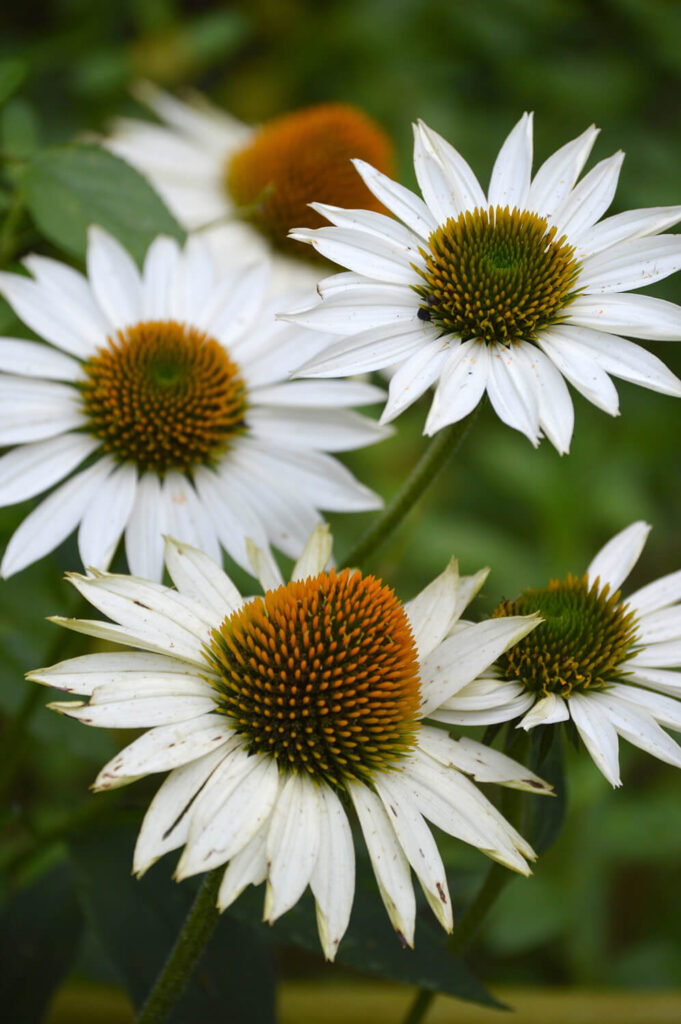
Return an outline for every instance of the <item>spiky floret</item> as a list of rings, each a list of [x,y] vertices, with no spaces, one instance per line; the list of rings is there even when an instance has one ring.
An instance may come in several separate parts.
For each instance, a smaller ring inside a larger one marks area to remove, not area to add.
[[[520,615],[539,612],[544,620],[534,631],[522,639],[499,659],[497,664],[505,678],[521,681],[529,691],[544,694],[555,693],[568,698],[573,691],[582,692],[603,689],[620,676],[620,665],[635,651],[637,618],[621,601],[619,590],[611,595],[609,586],[601,587],[598,579],[590,584],[587,575],[579,578],[569,574],[564,581],[552,580],[547,587],[526,590],[515,600],[501,602],[493,616]]]
[[[246,406],[246,389],[238,368],[218,342],[191,326],[169,320],[140,322],[121,331],[83,365],[87,380],[79,386],[91,433],[102,440],[104,448],[122,460],[134,461],[141,469],[152,469],[162,473],[172,468],[186,470],[199,463],[210,463],[227,449],[232,438],[243,431]]]
[[[347,208],[359,208],[387,212],[368,189],[351,163],[352,158],[361,157],[388,175],[393,172],[393,154],[391,142],[377,124],[358,108],[344,104],[320,104],[273,120],[263,126],[248,145],[230,159],[226,171],[226,186],[234,202],[254,224],[267,234],[276,244],[310,254],[300,244],[287,238],[288,232],[295,227],[321,227],[326,222],[322,215],[309,208],[310,202],[324,202]]]
[[[216,686],[219,709],[232,719],[238,732],[248,738],[251,752],[274,756],[282,771],[305,772],[339,790],[351,779],[370,782],[375,773],[393,766],[415,746],[420,698],[417,650],[406,613],[392,590],[376,578],[348,570],[332,571],[282,586],[246,603],[214,631],[209,661],[220,677]]]
[[[450,218],[431,234],[427,248],[420,251],[427,265],[418,271],[425,283],[415,288],[422,300],[419,317],[432,322],[444,332],[466,340],[479,339],[489,343],[511,344],[515,341],[531,341],[545,328],[560,321],[564,310],[576,293],[575,286],[579,271],[573,248],[563,237],[556,239],[556,227],[549,228],[546,219],[532,212],[498,207],[462,212],[458,218]]]

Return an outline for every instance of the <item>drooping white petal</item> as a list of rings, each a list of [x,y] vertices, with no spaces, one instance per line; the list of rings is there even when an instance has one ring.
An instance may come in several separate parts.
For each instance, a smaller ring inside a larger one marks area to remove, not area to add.
[[[97,448],[99,442],[84,434],[71,433],[23,445],[8,452],[0,458],[0,506],[10,505],[34,496],[70,474],[81,462]]]
[[[94,295],[100,307],[113,327],[119,329],[134,325],[140,320],[142,313],[142,285],[139,272],[131,256],[116,239],[99,227],[92,226],[88,233],[87,267],[90,284]]]
[[[587,573],[590,585],[599,579],[601,588],[609,585],[611,594],[618,590],[638,560],[652,526],[642,521],[637,521],[614,536],[597,554],[588,566]]]
[[[269,865],[264,917],[271,923],[297,902],[308,884],[317,859],[321,814],[317,786],[305,775],[290,775],[281,789],[270,822],[266,843],[267,857]]]
[[[310,877],[310,887],[315,897],[318,932],[326,959],[333,962],[340,942],[348,926],[354,896],[355,876],[355,861],[352,834],[346,813],[339,799],[331,789],[323,785],[318,787],[319,809],[319,848],[316,862]]]
[[[539,407],[536,390],[523,358],[517,359],[519,348],[496,344],[489,347],[489,371],[487,385],[487,390],[491,404],[501,421],[526,435],[536,448],[539,442]]]
[[[250,884],[259,885],[267,878],[268,869],[266,851],[266,838],[269,823],[267,821],[256,834],[231,860],[225,872],[218,894],[218,906],[221,911],[229,907],[245,888]]]
[[[422,239],[427,239],[437,227],[437,221],[425,203],[417,196],[403,186],[389,178],[361,159],[352,159],[353,164],[367,186],[380,202]]]
[[[101,485],[86,509],[81,521],[78,536],[78,548],[84,567],[92,566],[104,570],[108,568],[131,514],[137,491],[137,468],[130,463],[123,463],[115,469]]]
[[[424,661],[421,668],[422,688],[422,717],[426,716],[487,668],[506,650],[535,628],[542,619],[537,615],[501,617],[475,624],[443,641]]]
[[[378,796],[362,784],[350,784],[349,790],[360,824],[381,896],[391,922],[402,942],[406,945],[413,946],[415,921],[415,898],[407,859],[386,812]]]
[[[569,701],[569,711],[581,738],[595,763],[599,769],[612,786],[617,787],[621,785],[619,766],[619,750],[617,733],[609,717],[594,701],[594,695],[584,695],[573,692]]]
[[[534,704],[531,710],[518,723],[523,729],[528,730],[539,725],[546,725],[568,720],[570,716],[566,702],[557,694],[549,693]]]
[[[455,697],[431,713],[430,717],[439,722],[449,725],[471,726],[488,725],[514,720],[525,713],[534,703],[535,699],[533,695],[521,691],[501,704],[479,710],[471,710],[463,706],[464,698]]]
[[[599,408],[613,416],[619,414],[619,401],[616,389],[607,374],[593,357],[579,342],[581,328],[575,328],[571,325],[559,325],[546,330],[538,337],[537,342],[547,357],[567,380],[586,398]]]
[[[139,577],[160,581],[163,573],[163,535],[167,530],[161,498],[161,486],[159,476],[152,472],[144,472],[138,482],[135,500],[125,532],[125,547],[128,564],[132,574]]]
[[[333,540],[328,524],[319,524],[312,533],[304,549],[292,570],[291,580],[303,580],[309,577],[316,576],[324,570],[331,557]]]
[[[445,869],[435,841],[430,830],[408,790],[402,783],[400,774],[396,772],[383,772],[376,778],[375,786],[399,843],[421,884],[429,904],[441,924],[448,932],[453,928],[453,916]]]
[[[530,183],[533,150],[532,141],[532,114],[525,113],[506,138],[496,158],[491,177],[488,194],[488,204],[494,206],[523,209],[527,199]]]
[[[46,498],[23,520],[10,539],[0,566],[0,576],[7,578],[37,560],[60,544],[76,527],[84,513],[115,466],[113,460],[108,455],[63,483]]]
[[[389,387],[389,397],[381,416],[380,423],[389,423],[414,402],[438,379],[447,359],[450,345],[446,338],[429,341],[407,358],[391,377]]]
[[[552,790],[551,786],[518,762],[494,749],[467,737],[462,737],[457,740],[452,739],[445,730],[422,725],[419,731],[418,746],[438,762],[468,774],[475,780],[481,782],[494,782],[508,787],[531,792],[548,793]]]
[[[98,791],[123,786],[142,776],[169,770],[203,757],[228,743],[234,732],[221,716],[209,715],[187,722],[153,728],[127,746],[102,768],[93,785],[93,789]]]
[[[642,339],[665,341],[681,341],[681,307],[673,303],[646,295],[626,293],[612,293],[600,296],[580,295],[573,299],[569,307],[569,324]]]
[[[450,348],[450,353],[443,369],[424,428],[424,433],[431,435],[451,423],[458,422],[476,407],[487,387],[490,373],[490,357],[487,345],[471,340]]]
[[[144,817],[136,843],[133,861],[133,871],[139,878],[163,855],[182,846],[187,841],[192,809],[197,797],[228,753],[230,747],[226,744],[218,749],[172,771],[159,788]]]
[[[551,360],[537,346],[520,344],[516,349],[516,362],[523,367],[528,387],[534,392],[538,407],[539,426],[560,454],[568,453],[573,430],[574,422],[574,409],[568,389],[560,372]]]

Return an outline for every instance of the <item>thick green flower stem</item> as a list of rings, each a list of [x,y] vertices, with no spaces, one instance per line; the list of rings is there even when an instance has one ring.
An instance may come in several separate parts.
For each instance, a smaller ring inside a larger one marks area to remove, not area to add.
[[[435,478],[450,456],[456,452],[477,415],[480,403],[475,411],[466,418],[439,431],[434,437],[392,501],[356,545],[343,560],[345,566],[360,566],[368,555],[373,554],[392,534]]]
[[[452,956],[458,956],[471,944],[490,909],[507,883],[515,877],[513,872],[496,863],[491,866],[475,899],[458,925],[456,925],[448,942],[448,949]],[[402,1024],[421,1024],[437,993],[422,988],[417,994]]]
[[[166,1021],[171,1011],[181,996],[219,919],[219,912],[216,905],[218,892],[224,868],[217,868],[206,875],[174,946],[134,1024],[161,1024]]]

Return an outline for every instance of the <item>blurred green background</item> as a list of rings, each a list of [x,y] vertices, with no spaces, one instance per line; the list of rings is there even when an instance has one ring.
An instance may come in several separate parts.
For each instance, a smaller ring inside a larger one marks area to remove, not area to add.
[[[485,184],[500,143],[524,109],[535,109],[535,165],[593,121],[602,128],[593,161],[621,148],[628,154],[612,210],[681,203],[681,5],[660,0],[491,0],[483,4],[430,0],[255,0],[232,4],[151,0],[27,0],[2,12],[0,90],[14,91],[0,112],[0,154],[5,163],[0,205],[10,201],[13,166],[40,146],[68,141],[77,133],[104,129],[116,113],[143,114],[126,91],[133,80],[146,76],[175,91],[195,86],[244,121],[257,122],[298,106],[330,99],[353,101],[373,114],[396,140],[402,182],[413,186],[409,121],[421,116],[462,151]],[[485,409],[459,454],[372,566],[407,599],[430,580],[454,552],[467,572],[489,564],[493,571],[476,609],[479,615],[524,587],[570,571],[581,572],[604,540],[637,517],[655,527],[630,587],[681,567],[681,405],[674,400],[621,384],[621,417],[613,420],[575,396],[576,422],[572,452],[561,459],[546,442],[537,451]],[[488,983],[655,987],[681,986],[681,794],[675,770],[623,745],[624,789],[613,793],[584,753],[569,755],[569,817],[561,840],[540,860],[533,880],[517,880],[504,892],[472,960]],[[58,718],[41,708],[30,722],[0,850],[3,886],[9,895],[66,858],[66,846],[49,838],[64,831],[63,815],[106,816],[101,797],[87,796],[87,785],[122,738]],[[72,598],[59,576],[78,562],[70,541],[61,550],[0,588],[0,703],[11,743],[12,719],[25,699],[24,672],[48,658],[56,630],[37,617],[67,611]],[[424,447],[425,398],[398,421],[395,438],[347,459],[360,477],[389,499]],[[448,849],[455,901],[466,904],[483,869],[483,858],[452,843]],[[80,942],[77,976],[112,982],[116,976],[89,930]],[[333,517],[341,556],[370,521],[368,516]],[[284,976],[319,973],[321,958],[287,954],[280,961]],[[140,783],[123,802],[132,821],[154,787]],[[646,344],[681,374],[681,348],[674,344]],[[2,545],[28,508],[0,509]],[[681,303],[679,275],[652,293]],[[0,310],[0,332],[20,332],[5,305]]]

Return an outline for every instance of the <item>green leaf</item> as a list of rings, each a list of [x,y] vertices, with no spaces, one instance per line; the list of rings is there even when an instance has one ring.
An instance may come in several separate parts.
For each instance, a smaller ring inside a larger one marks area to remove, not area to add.
[[[55,989],[71,965],[82,930],[83,920],[74,889],[72,871],[68,865],[60,865],[40,878],[34,885],[20,892],[6,905],[0,918],[0,1002],[3,1020],[17,1024],[39,1024]]]
[[[85,256],[87,230],[90,225],[97,224],[115,235],[140,263],[154,237],[160,234],[170,235],[182,241],[184,233],[163,202],[144,177],[122,160],[97,146],[76,144],[43,150],[29,165],[23,178],[27,206],[37,227],[55,244],[80,258]]]
[[[32,105],[24,97],[19,97],[6,104],[0,113],[0,140],[3,151],[15,158],[21,160],[32,156],[38,150],[40,137],[40,125],[37,113]]]
[[[138,882],[130,873],[136,830],[121,825],[105,827],[73,839],[71,847],[78,889],[86,914],[136,1006],[140,1006],[148,994],[180,931],[194,896],[195,887],[190,883],[177,884],[170,877],[170,861],[164,862]],[[194,974],[169,1020],[179,1024],[195,1021],[205,1024],[222,1024],[227,1019],[244,1024],[274,1024],[274,976],[270,955],[261,935],[249,925],[224,914],[207,946]]]
[[[28,69],[27,63],[23,60],[16,58],[6,58],[0,61],[0,104],[2,104],[13,95],[22,84],[26,77]]]

